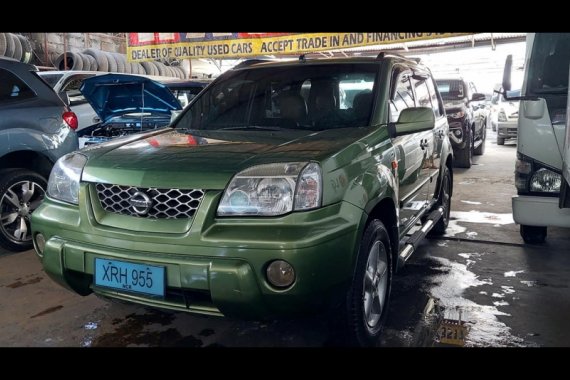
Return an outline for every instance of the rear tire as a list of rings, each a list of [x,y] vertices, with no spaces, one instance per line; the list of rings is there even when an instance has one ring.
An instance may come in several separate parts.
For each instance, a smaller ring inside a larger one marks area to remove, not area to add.
[[[372,346],[376,344],[387,317],[392,275],[392,258],[389,234],[381,220],[374,219],[368,225],[363,235],[358,254],[354,278],[347,295],[346,306],[344,312],[344,319],[347,324],[348,339],[351,344],[359,346]]]
[[[530,244],[542,244],[545,242],[547,235],[547,227],[537,226],[520,225],[520,232],[521,236],[525,242],[525,243]]]
[[[8,250],[17,251],[24,251],[32,248],[32,236],[30,224],[30,215],[43,201],[47,187],[47,183],[45,179],[37,173],[26,169],[7,169],[0,171],[0,245]]]

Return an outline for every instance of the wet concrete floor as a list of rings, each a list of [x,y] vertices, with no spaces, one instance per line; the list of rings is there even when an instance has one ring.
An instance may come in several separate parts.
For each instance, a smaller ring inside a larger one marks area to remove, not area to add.
[[[565,326],[570,312],[570,229],[549,228],[547,243],[542,246],[529,246],[524,244],[512,219],[511,196],[516,192],[514,186],[514,164],[517,146],[512,143],[497,147],[495,133],[489,129],[485,155],[474,158],[475,164],[471,169],[454,169],[454,194],[452,200],[452,220],[447,234],[443,238],[425,240],[394,280],[388,321],[379,345],[392,347],[427,346],[570,346],[570,330]],[[289,321],[255,322],[200,316],[150,309],[136,305],[108,302],[93,295],[81,297],[58,286],[47,277],[33,251],[11,253],[0,250],[0,346],[61,346],[84,347],[163,346],[203,347],[212,346],[284,347],[297,346],[342,346],[344,342],[335,325],[321,315]]]

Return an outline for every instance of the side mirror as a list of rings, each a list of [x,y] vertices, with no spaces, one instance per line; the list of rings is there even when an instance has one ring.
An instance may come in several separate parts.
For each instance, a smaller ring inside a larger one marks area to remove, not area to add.
[[[64,101],[65,105],[69,107],[70,105],[70,100],[68,95],[66,91],[65,90],[58,92],[59,97]]]
[[[482,101],[486,100],[485,94],[479,93],[473,93],[471,101]]]
[[[507,91],[511,91],[511,82],[512,60],[512,55],[508,55],[506,59],[503,76],[502,87],[502,93],[505,99],[508,99],[507,95]]]
[[[433,129],[435,124],[435,119],[433,109],[426,107],[414,107],[405,109],[402,111],[397,122],[393,124],[392,128],[394,137],[410,134]]]

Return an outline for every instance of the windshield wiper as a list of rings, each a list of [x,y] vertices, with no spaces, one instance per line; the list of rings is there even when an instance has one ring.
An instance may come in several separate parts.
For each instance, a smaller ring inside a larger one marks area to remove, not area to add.
[[[218,130],[243,130],[254,129],[259,130],[278,131],[284,129],[291,129],[289,128],[280,127],[264,126],[234,126],[232,127],[228,127],[217,129]]]

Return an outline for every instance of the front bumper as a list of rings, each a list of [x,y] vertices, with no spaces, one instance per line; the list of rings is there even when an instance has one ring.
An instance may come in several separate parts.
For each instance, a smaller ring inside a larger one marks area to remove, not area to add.
[[[105,296],[157,307],[203,314],[235,316],[246,318],[261,318],[300,314],[318,310],[338,302],[349,284],[357,250],[363,211],[349,203],[343,202],[312,211],[292,213],[278,218],[218,218],[205,212],[197,212],[189,231],[181,234],[175,233],[129,231],[99,224],[89,210],[66,205],[48,198],[33,214],[33,235],[41,231],[47,242],[41,259],[46,273],[59,284],[84,296],[93,292]],[[95,258],[114,259],[129,262],[166,267],[166,294],[164,298],[148,297],[111,289],[95,287],[93,283],[94,264]],[[275,259],[286,260],[295,268],[296,280],[292,286],[284,290],[273,287],[266,281],[265,272],[268,264]],[[221,194],[209,194],[204,199],[201,207],[210,210]]]
[[[497,136],[503,138],[517,138],[518,131],[517,124],[518,122],[515,120],[516,121],[498,122],[497,131]]]
[[[570,209],[560,209],[558,206],[559,198],[555,197],[525,196],[514,196],[512,199],[513,219],[518,224],[533,226],[545,226],[570,227]]]

